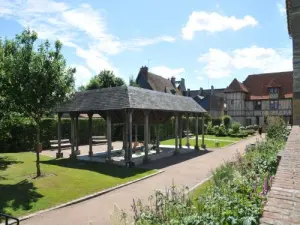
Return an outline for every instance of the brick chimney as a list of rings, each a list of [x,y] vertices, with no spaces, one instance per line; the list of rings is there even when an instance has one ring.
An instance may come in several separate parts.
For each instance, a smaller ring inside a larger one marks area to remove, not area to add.
[[[176,78],[175,77],[171,77],[171,83],[172,83],[174,87],[176,87],[175,82],[176,84]]]
[[[190,97],[191,96],[190,89],[187,89],[187,96]]]
[[[212,84],[211,89],[211,95],[214,95],[214,86]]]
[[[200,87],[200,91],[199,95],[202,96],[205,94],[202,92],[204,92],[202,87]]]
[[[139,75],[140,74],[146,77],[147,79],[148,73],[148,67],[146,66],[142,66],[140,69]]]

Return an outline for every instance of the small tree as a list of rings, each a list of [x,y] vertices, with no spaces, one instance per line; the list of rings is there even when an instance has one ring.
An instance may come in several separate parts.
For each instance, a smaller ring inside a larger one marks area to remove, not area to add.
[[[240,123],[236,122],[235,121],[232,125],[232,131],[234,134],[239,133],[241,125]]]
[[[103,70],[97,75],[92,78],[85,88],[87,90],[97,89],[104,88],[120,86],[126,85],[123,79],[115,76],[113,72],[114,71],[107,70]],[[82,91],[82,88],[81,89]]]
[[[223,123],[226,129],[228,130],[230,127],[231,121],[231,117],[228,115],[224,115],[223,118]]]
[[[130,76],[129,81],[129,86],[139,87],[139,86],[136,82],[136,81],[133,76]]]
[[[35,43],[38,37],[35,31],[25,30],[13,40],[6,40],[3,46],[6,53],[4,57],[4,74],[1,78],[1,89],[6,99],[14,104],[18,110],[28,117],[32,118],[36,125],[37,130],[36,141],[36,159],[37,177],[41,175],[39,160],[40,132],[40,125],[43,115],[53,109],[59,103],[63,102],[74,89],[74,77],[75,69],[67,68],[65,60],[61,52],[62,44],[58,41],[55,42],[55,50],[51,49],[48,41],[41,44],[35,50]]]

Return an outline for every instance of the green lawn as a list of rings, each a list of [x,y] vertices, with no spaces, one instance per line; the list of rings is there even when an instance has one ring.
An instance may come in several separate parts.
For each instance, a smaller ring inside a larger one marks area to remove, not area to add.
[[[8,213],[14,216],[19,216],[31,213],[39,210],[48,208],[90,194],[130,181],[146,176],[155,172],[155,170],[150,170],[135,168],[127,168],[104,164],[88,162],[77,161],[66,159],[55,160],[51,158],[43,156],[41,158],[41,165],[42,173],[47,175],[41,178],[34,179],[35,171],[35,155],[31,153],[0,154],[0,212]]]
[[[198,197],[201,195],[205,194],[205,193],[207,189],[212,183],[212,181],[211,180],[207,180],[198,187],[195,189],[190,193],[191,195],[191,199],[195,202],[196,202]]]
[[[242,139],[241,138],[231,137],[218,137],[214,135],[205,135],[205,143],[207,148],[216,148],[216,142],[219,142],[219,146],[217,147],[223,147],[238,141]],[[161,141],[160,144],[163,145],[175,145],[175,139],[167,139],[169,140]],[[190,144],[191,146],[195,146],[195,139],[191,139],[190,137]],[[186,146],[186,138],[182,138],[182,145],[185,146]],[[202,138],[200,134],[199,136],[199,146],[201,146],[202,140]],[[215,140],[210,140],[212,139],[217,139]]]

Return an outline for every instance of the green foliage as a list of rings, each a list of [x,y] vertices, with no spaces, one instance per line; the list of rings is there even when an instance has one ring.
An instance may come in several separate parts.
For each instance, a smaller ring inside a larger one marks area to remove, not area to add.
[[[223,119],[223,123],[225,126],[225,127],[227,131],[230,127],[231,121],[231,117],[228,115],[224,115],[222,119]]]
[[[221,128],[217,125],[213,127],[213,134],[218,134],[219,132],[219,128]]]
[[[212,127],[212,122],[208,122],[207,128],[206,132],[208,133],[206,134],[214,134],[213,125]]]
[[[139,87],[139,86],[136,82],[136,81],[132,75],[129,79],[129,86]]]
[[[279,117],[268,117],[267,120],[267,138],[287,139],[288,131],[285,123],[283,119]]]
[[[222,122],[222,118],[213,118],[212,121],[212,125],[215,126],[220,126]]]
[[[232,132],[233,134],[237,134],[240,130],[241,124],[237,122],[234,122],[232,125]]]
[[[218,128],[215,134],[217,136],[224,136],[222,137],[227,136],[227,132],[224,124],[222,124],[219,126],[219,130]]]
[[[113,71],[107,70],[103,70],[97,75],[92,78],[85,88],[86,90],[98,89],[103,88],[114,87],[121,86],[125,85],[125,84],[124,80],[114,75]],[[81,90],[85,89],[82,87],[81,86]]]

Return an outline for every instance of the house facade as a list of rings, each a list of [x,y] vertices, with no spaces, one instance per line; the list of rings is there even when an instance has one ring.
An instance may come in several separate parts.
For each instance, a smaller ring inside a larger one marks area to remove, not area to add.
[[[288,32],[293,41],[293,79],[294,83],[293,90],[293,124],[300,125],[300,0],[286,0],[286,1]]]
[[[240,82],[235,78],[228,87],[224,90],[225,98],[224,96],[225,108],[225,113],[233,118],[234,121],[240,122],[243,126],[256,124],[262,126],[265,122],[268,116],[282,116],[287,123],[291,123],[293,114],[293,71],[288,72],[270,73],[249,75],[243,83]]]

